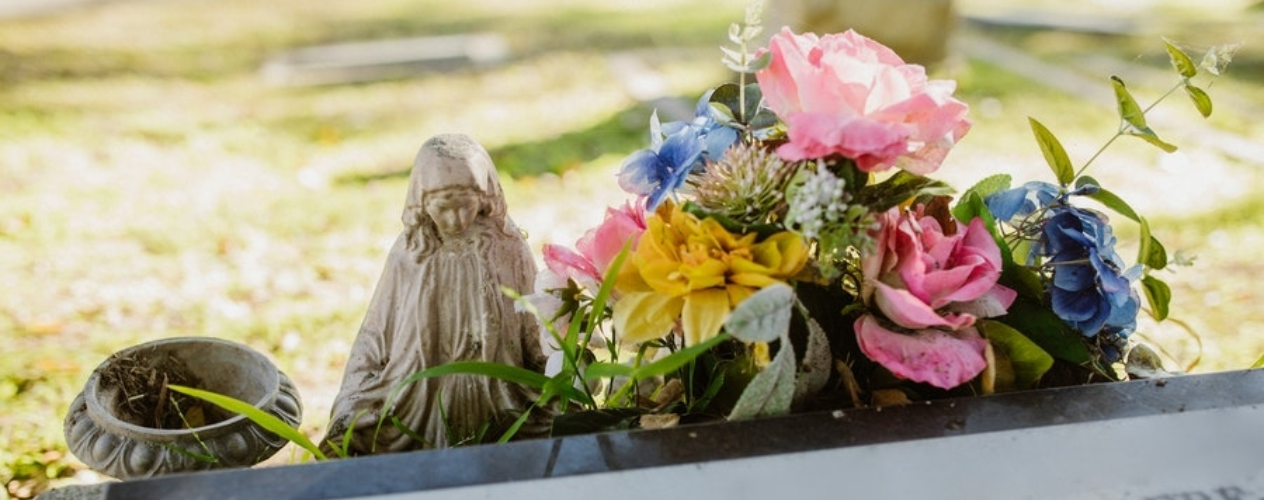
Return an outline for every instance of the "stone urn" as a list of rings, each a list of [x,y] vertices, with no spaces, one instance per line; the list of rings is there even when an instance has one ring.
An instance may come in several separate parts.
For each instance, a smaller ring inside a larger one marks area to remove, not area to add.
[[[301,419],[301,402],[294,384],[266,356],[242,344],[210,337],[180,337],[144,343],[114,353],[93,371],[81,393],[73,400],[63,426],[69,450],[94,470],[121,479],[140,478],[185,471],[252,466],[275,454],[287,442],[241,415],[226,412],[214,405],[166,389],[168,383],[201,389],[247,402],[294,427]],[[136,406],[149,400],[148,406]]]

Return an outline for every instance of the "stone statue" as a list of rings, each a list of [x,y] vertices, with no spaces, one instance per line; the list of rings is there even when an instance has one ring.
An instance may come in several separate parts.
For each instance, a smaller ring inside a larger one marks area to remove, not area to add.
[[[531,291],[536,269],[529,247],[508,214],[495,168],[486,150],[466,135],[438,135],[422,145],[413,165],[403,218],[404,230],[395,241],[348,360],[341,388],[332,406],[330,427],[322,447],[332,441],[340,446],[348,429],[353,432],[348,447],[351,454],[381,453],[453,446],[469,440],[485,427],[490,440],[531,406],[534,395],[525,387],[484,376],[454,375],[423,379],[401,387],[401,382],[412,374],[453,361],[487,361],[539,370],[544,360],[538,341],[538,323],[528,314],[515,312],[513,300],[503,293],[502,286],[521,291]],[[544,430],[541,418],[532,417],[517,435],[539,434]],[[421,442],[391,424],[392,415],[420,438]],[[383,411],[388,411],[384,425],[378,426]],[[384,408],[393,393],[395,398],[391,408]]]

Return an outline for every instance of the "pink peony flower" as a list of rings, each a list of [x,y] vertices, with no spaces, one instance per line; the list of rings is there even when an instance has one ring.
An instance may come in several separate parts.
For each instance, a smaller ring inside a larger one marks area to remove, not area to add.
[[[861,348],[866,355],[898,376],[944,388],[951,388],[971,380],[987,366],[984,357],[986,342],[973,326],[977,317],[1003,316],[1016,297],[1015,291],[996,283],[1001,273],[1002,260],[999,248],[978,217],[965,227],[953,220],[947,231],[935,217],[922,215],[920,207],[915,213],[896,207],[881,215],[874,251],[862,260],[863,275],[862,298],[871,311],[857,320],[854,326]]]
[[[955,82],[947,80],[928,80],[923,66],[907,64],[890,49],[851,30],[818,38],[815,34],[796,35],[787,27],[769,42],[772,59],[770,65],[756,74],[767,105],[787,124],[789,141],[776,151],[786,161],[797,161],[840,155],[853,159],[863,172],[882,171],[894,166],[922,176],[935,171],[953,146],[970,128],[967,105],[953,98]]]

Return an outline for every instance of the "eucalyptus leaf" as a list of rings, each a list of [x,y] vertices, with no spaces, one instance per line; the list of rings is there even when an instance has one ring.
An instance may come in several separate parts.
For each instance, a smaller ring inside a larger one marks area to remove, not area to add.
[[[757,58],[751,61],[750,62],[747,67],[748,72],[754,73],[763,69],[770,65],[772,58],[772,52],[765,52]]]
[[[1169,40],[1164,38],[1164,44],[1172,65],[1183,78],[1187,79],[1192,78],[1197,74],[1198,70],[1197,66],[1188,55]]]
[[[734,337],[745,342],[771,342],[780,338],[788,332],[794,299],[794,290],[787,285],[778,283],[766,287],[756,292],[741,302],[731,313],[725,324],[725,331]]]
[[[784,415],[790,411],[796,386],[795,381],[795,367],[793,351],[788,344],[784,344],[770,363],[752,379],[743,392],[728,417],[731,420],[737,420],[761,417]]]
[[[1064,187],[1070,184],[1074,179],[1075,171],[1064,148],[1056,137],[1042,124],[1034,118],[1029,117],[1029,122],[1038,144],[1047,162],[1059,183]]]
[[[1195,105],[1200,114],[1205,118],[1209,117],[1212,113],[1213,109],[1213,105],[1210,97],[1205,91],[1200,88],[1190,84],[1185,84],[1184,89]]]
[[[980,329],[994,348],[1003,352],[1012,364],[1015,378],[1015,384],[1018,389],[1027,389],[1033,387],[1048,370],[1053,366],[1054,358],[1037,344],[1018,331],[1003,323],[996,321],[982,320],[979,324]]]
[[[1172,297],[1170,287],[1163,281],[1151,275],[1146,275],[1141,280],[1144,293],[1150,306],[1152,316],[1157,320],[1161,321],[1167,318],[1169,313],[1169,304]]]

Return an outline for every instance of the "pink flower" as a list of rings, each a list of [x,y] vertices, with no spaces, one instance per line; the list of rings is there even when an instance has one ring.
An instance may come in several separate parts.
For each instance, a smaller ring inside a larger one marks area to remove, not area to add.
[[[973,326],[977,317],[1003,316],[1017,295],[1013,290],[998,284],[1002,262],[999,248],[978,217],[965,227],[952,219],[947,229],[934,217],[922,215],[920,207],[915,213],[897,207],[881,215],[874,252],[861,260],[864,279],[862,298],[871,311],[854,322],[860,346],[866,355],[898,376],[944,388],[951,388],[970,380],[985,368],[984,351],[987,343]]]
[[[853,159],[861,170],[868,172],[885,170],[895,166],[923,176],[935,171],[951,148],[970,128],[967,105],[953,98],[955,82],[947,80],[928,80],[923,66],[907,64],[890,49],[851,30],[818,38],[815,34],[796,35],[787,27],[770,39],[771,64],[756,75],[767,104],[787,125],[789,142],[778,148],[778,154],[789,162],[840,155]]]
[[[594,291],[599,287],[605,273],[610,265],[624,247],[630,241],[630,248],[634,248],[646,227],[644,213],[638,204],[627,202],[619,209],[607,208],[606,215],[602,223],[586,232],[575,244],[576,251],[558,245],[546,244],[543,248],[543,256],[546,267],[554,273],[574,281],[586,289]]]
[[[599,272],[604,274],[612,262],[630,241],[629,249],[634,249],[646,227],[645,214],[640,204],[626,203],[619,209],[607,208],[605,219],[598,227],[590,230],[576,242],[576,247],[580,253],[588,257]]]

